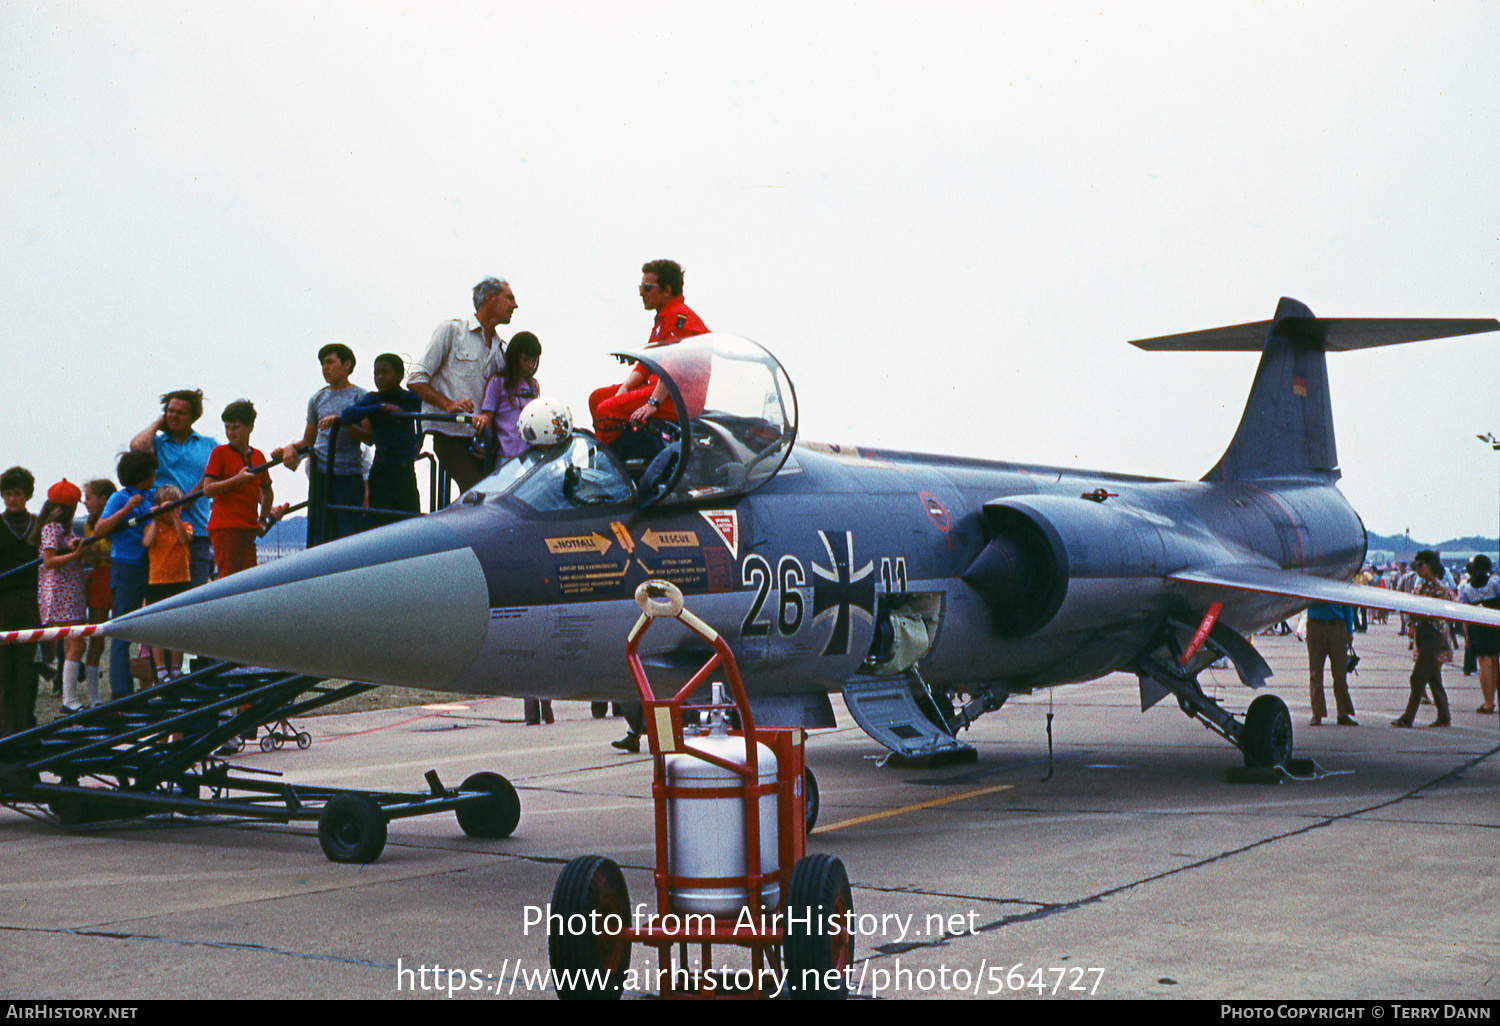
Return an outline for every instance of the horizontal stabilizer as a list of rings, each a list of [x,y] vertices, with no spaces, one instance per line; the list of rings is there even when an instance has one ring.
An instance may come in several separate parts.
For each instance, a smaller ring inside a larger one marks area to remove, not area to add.
[[[1282,319],[1277,333],[1288,338],[1317,345],[1325,351],[1344,351],[1500,330],[1500,322],[1495,319],[1382,319],[1297,317]],[[1274,320],[1256,322],[1131,341],[1138,348],[1151,351],[1263,351]]]
[[[1167,575],[1167,579],[1184,583],[1305,599],[1311,603],[1332,603],[1380,609],[1500,628],[1500,610],[1410,594],[1398,591],[1336,581],[1273,568],[1242,565],[1225,565],[1184,570]]]
[[[1318,318],[1301,302],[1282,296],[1273,319],[1132,341],[1140,349],[1158,351],[1260,351],[1261,358],[1238,429],[1218,463],[1204,477],[1204,481],[1259,481],[1299,479],[1333,483],[1339,475],[1325,352],[1367,348],[1429,339],[1500,330],[1500,319],[1386,319]]]

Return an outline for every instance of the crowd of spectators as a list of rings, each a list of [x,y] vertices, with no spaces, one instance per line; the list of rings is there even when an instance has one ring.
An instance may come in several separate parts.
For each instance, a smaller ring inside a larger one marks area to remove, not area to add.
[[[0,476],[5,531],[0,531],[0,631],[101,622],[257,564],[256,540],[290,508],[276,504],[270,470],[278,464],[294,472],[306,459],[309,481],[308,546],[421,513],[414,465],[427,430],[444,475],[466,491],[495,465],[527,448],[516,425],[524,406],[541,395],[536,376],[543,348],[535,334],[522,331],[507,343],[498,333],[519,306],[509,283],[487,277],[473,288],[474,317],[443,322],[409,370],[399,355],[384,353],[374,359],[373,391],[352,382],[357,356],[340,342],[318,350],[325,386],[309,398],[303,431],[268,456],[250,443],[257,413],[250,400],[234,400],[221,411],[225,442],[197,431],[206,400],[201,389],[179,389],[160,396],[161,412],[132,437],[115,467],[116,482],[94,479],[81,488],[64,479],[51,486],[39,515],[27,510],[37,486],[32,473],[17,465]],[[68,639],[57,643],[0,645],[0,736],[34,726],[38,675],[54,677],[64,715],[101,703],[103,639]],[[705,330],[681,301],[681,268],[669,260],[645,266],[641,293],[645,308],[659,312],[650,343],[657,346]],[[149,650],[133,657],[128,641],[110,641],[109,698],[129,696],[138,677],[147,684],[174,679],[182,672],[182,653]],[[642,377],[610,392],[640,391],[621,404],[620,417],[661,407],[656,380]],[[527,702],[527,721],[551,720],[550,706]],[[87,510],[81,534],[74,529],[78,504]]]
[[[1431,617],[1399,613],[1398,634],[1407,638],[1413,666],[1409,679],[1410,693],[1405,711],[1390,723],[1397,728],[1412,728],[1421,705],[1434,705],[1435,718],[1425,726],[1440,728],[1452,726],[1452,712],[1442,678],[1442,666],[1454,661],[1460,643],[1465,653],[1463,676],[1478,674],[1481,694],[1480,716],[1496,713],[1497,654],[1500,650],[1500,629],[1452,623]],[[1310,726],[1319,726],[1328,715],[1323,685],[1324,663],[1332,672],[1338,725],[1357,726],[1346,675],[1358,661],[1354,648],[1354,634],[1367,632],[1370,624],[1387,625],[1388,611],[1328,603],[1309,607],[1303,632],[1309,657]],[[1464,566],[1445,567],[1438,552],[1428,549],[1386,568],[1364,567],[1354,580],[1357,584],[1500,609],[1500,578],[1494,577],[1492,560],[1478,553]]]

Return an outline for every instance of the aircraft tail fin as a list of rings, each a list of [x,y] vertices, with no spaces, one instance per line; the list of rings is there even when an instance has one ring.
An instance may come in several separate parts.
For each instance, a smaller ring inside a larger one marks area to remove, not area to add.
[[[1500,322],[1494,319],[1378,319],[1316,318],[1304,304],[1282,297],[1272,320],[1132,341],[1139,348],[1155,351],[1262,351],[1262,356],[1239,427],[1223,456],[1203,480],[1255,480],[1310,477],[1333,482],[1339,475],[1325,357],[1326,350],[1342,351],[1498,330]]]

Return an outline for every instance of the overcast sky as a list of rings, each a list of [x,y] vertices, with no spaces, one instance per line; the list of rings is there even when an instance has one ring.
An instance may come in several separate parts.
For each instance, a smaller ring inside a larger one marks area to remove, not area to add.
[[[1326,316],[1499,316],[1500,3],[755,3],[393,4],[363,3],[0,3],[0,327],[10,370],[0,463],[30,466],[40,485],[105,475],[169,388],[203,387],[209,404],[199,429],[221,438],[222,406],[248,396],[262,413],[253,442],[266,451],[301,433],[307,396],[322,386],[315,350],[341,340],[357,352],[356,382],[367,386],[375,354],[420,354],[439,321],[472,313],[469,290],[484,275],[508,277],[521,304],[512,324],[542,338],[541,384],[582,411],[589,390],[620,376],[607,351],[642,344],[651,324],[635,293],[643,260],[671,256],[687,268],[687,300],[712,328],[750,336],[778,354],[799,392],[803,438],[1197,479],[1215,462],[1237,423],[1254,369],[1254,355],[1139,353],[1124,340],[1267,318],[1286,294]],[[1496,531],[1500,458],[1473,435],[1500,429],[1496,334],[1329,356],[1344,491],[1371,530],[1430,539]],[[279,471],[278,496],[302,499],[304,479]]]

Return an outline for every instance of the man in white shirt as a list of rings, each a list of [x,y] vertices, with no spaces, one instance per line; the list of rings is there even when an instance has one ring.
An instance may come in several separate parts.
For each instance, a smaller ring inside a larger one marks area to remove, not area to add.
[[[502,279],[486,278],[473,288],[474,318],[449,320],[438,326],[425,353],[412,363],[406,386],[423,401],[423,413],[476,413],[474,425],[440,421],[425,426],[433,436],[433,448],[443,468],[463,492],[476,484],[482,475],[482,464],[469,450],[475,434],[484,435],[490,418],[480,410],[487,378],[503,368],[504,342],[496,335],[496,326],[509,323],[518,305],[510,285]]]

